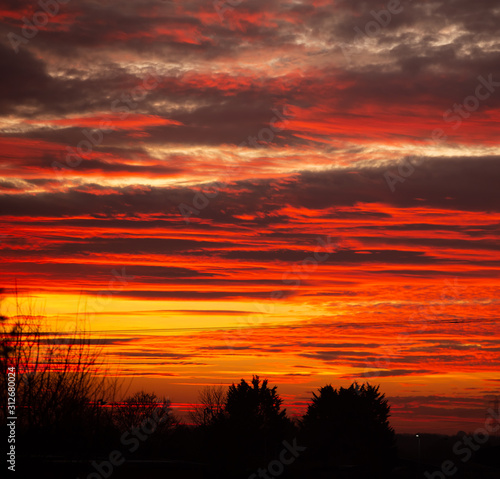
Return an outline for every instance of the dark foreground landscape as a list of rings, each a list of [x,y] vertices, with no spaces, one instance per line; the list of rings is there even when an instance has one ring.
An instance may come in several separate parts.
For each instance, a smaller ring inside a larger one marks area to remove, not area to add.
[[[390,423],[390,404],[378,385],[354,382],[346,388],[328,384],[318,388],[311,396],[305,413],[300,417],[288,416],[277,388],[255,374],[250,380],[243,379],[229,386],[205,386],[199,392],[197,403],[191,406],[189,416],[181,418],[174,414],[171,401],[152,392],[141,391],[123,398],[119,396],[119,379],[106,374],[99,346],[84,333],[77,331],[73,334],[48,333],[38,318],[30,315],[19,315],[9,318],[1,316],[2,334],[0,344],[1,412],[7,440],[7,469],[18,477],[94,479],[107,478],[249,478],[419,478],[500,478],[500,430],[497,401],[488,411],[489,416],[483,428],[467,434],[462,432],[453,437],[427,434],[397,435]]]

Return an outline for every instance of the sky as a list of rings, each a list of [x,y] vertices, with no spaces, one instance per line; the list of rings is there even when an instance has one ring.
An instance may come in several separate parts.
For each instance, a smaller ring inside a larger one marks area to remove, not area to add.
[[[277,385],[290,414],[300,414],[316,389],[330,383],[337,387],[365,381],[380,385],[392,404],[392,422],[397,432],[454,432],[484,425],[487,407],[499,388],[500,156],[500,7],[496,0],[399,1],[323,0],[129,0],[48,0],[44,1],[3,0],[0,5],[0,284],[11,292],[15,287],[41,310],[52,326],[70,332],[83,321],[101,345],[111,372],[125,380],[131,391],[143,388],[167,395],[184,412],[204,385],[233,383],[256,374]],[[8,298],[1,307],[12,314],[15,306]]]

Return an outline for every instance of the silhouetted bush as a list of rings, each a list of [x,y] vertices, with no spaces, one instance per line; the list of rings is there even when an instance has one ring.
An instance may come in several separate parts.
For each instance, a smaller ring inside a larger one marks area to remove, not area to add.
[[[395,455],[395,437],[394,432],[388,421],[390,414],[390,407],[384,395],[379,392],[379,387],[375,387],[368,384],[360,386],[356,383],[347,388],[334,389],[330,384],[319,389],[319,394],[313,393],[312,403],[308,407],[302,422],[302,437],[308,448],[307,454],[310,460],[319,461],[334,467],[352,465],[369,467],[373,474],[384,472],[391,468]]]
[[[246,477],[258,467],[263,466],[277,455],[282,447],[281,442],[292,435],[293,425],[286,415],[286,410],[281,408],[282,400],[277,393],[277,387],[269,388],[267,380],[262,381],[255,375],[250,383],[242,379],[239,384],[230,386],[222,399],[220,388],[203,391],[200,399],[203,404],[194,411],[194,416],[198,421],[199,426],[194,433],[200,452],[199,459],[210,463],[216,475],[227,477]]]

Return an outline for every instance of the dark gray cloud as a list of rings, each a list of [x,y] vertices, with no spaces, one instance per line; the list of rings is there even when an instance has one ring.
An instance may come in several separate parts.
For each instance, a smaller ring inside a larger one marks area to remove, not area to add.
[[[367,205],[381,203],[402,208],[420,207],[442,209],[453,211],[500,211],[500,191],[496,187],[500,172],[500,157],[493,156],[480,158],[440,158],[424,160],[395,192],[391,193],[384,177],[387,166],[314,172],[305,172],[285,180],[243,180],[233,184],[230,189],[219,193],[203,211],[203,217],[224,223],[252,225],[265,224],[271,215],[274,222],[280,222],[280,215],[275,214],[285,205],[314,209]],[[161,214],[174,220],[183,220],[177,207],[181,203],[191,204],[197,190],[176,187],[168,188],[149,187],[139,188],[130,187],[110,189],[99,185],[89,185],[87,191],[75,188],[65,192],[10,195],[1,196],[0,215],[23,215],[50,217],[80,216],[84,214],[111,219],[118,215],[132,217],[142,214]],[[238,219],[236,215],[261,213],[260,218],[249,221]],[[58,209],[54,209],[53,204],[58,204]]]

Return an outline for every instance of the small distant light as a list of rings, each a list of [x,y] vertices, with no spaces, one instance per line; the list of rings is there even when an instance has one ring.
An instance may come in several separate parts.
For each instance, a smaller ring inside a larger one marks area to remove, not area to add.
[[[416,434],[416,437],[419,438],[419,436],[420,435]]]

